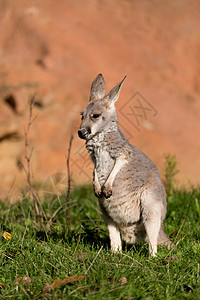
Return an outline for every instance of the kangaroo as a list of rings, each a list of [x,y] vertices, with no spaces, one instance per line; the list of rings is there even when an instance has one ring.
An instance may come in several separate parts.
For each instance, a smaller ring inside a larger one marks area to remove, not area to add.
[[[160,177],[159,171],[153,162],[142,152],[134,146],[130,144],[118,126],[118,120],[115,103],[118,99],[122,85],[126,77],[118,84],[105,96],[106,85],[103,75],[99,74],[92,83],[89,102],[86,108],[81,112],[82,120],[78,133],[80,138],[86,140],[86,147],[94,164],[93,182],[94,192],[99,201],[104,220],[108,228],[112,252],[122,251],[122,245],[120,231],[125,242],[132,244],[140,241],[144,241],[148,243],[150,256],[155,256],[157,252],[157,245],[166,245],[169,247],[171,244],[163,229],[163,221],[165,217],[167,207],[165,190]]]

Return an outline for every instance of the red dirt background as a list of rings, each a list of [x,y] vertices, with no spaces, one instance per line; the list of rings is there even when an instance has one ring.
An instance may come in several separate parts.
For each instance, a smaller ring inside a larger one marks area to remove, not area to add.
[[[33,181],[42,184],[43,189],[50,185],[54,189],[67,187],[66,156],[71,132],[75,133],[72,149],[71,162],[73,185],[91,181],[91,164],[84,147],[84,142],[78,138],[76,133],[80,123],[80,112],[87,104],[91,82],[98,73],[102,73],[107,83],[107,92],[127,74],[117,105],[120,124],[129,140],[149,156],[157,165],[162,175],[164,168],[163,153],[169,152],[176,155],[180,172],[177,177],[180,184],[198,184],[200,172],[199,140],[200,120],[200,6],[199,0],[183,1],[166,1],[152,0],[134,1],[128,0],[120,1],[88,0],[84,1],[70,0],[48,1],[4,0],[0,1],[0,197],[18,198],[17,191],[26,185],[26,178],[20,164],[24,162],[24,132],[28,119],[28,100],[36,93],[36,104],[33,115],[37,117],[32,125],[29,137],[30,148],[34,148],[32,158]]]

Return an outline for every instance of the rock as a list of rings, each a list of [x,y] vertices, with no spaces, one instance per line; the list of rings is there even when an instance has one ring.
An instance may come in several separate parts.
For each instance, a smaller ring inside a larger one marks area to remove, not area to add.
[[[170,152],[177,155],[179,171],[179,180],[182,185],[190,180],[195,185],[199,180],[200,159],[198,151],[199,131],[200,131],[199,72],[200,21],[198,13],[200,4],[194,0],[189,3],[176,0],[157,5],[157,1],[150,2],[146,0],[137,3],[130,1],[99,3],[94,0],[81,2],[60,0],[59,7],[55,1],[39,1],[41,2],[19,0],[19,1],[3,1],[0,5],[0,185],[1,197],[8,194],[12,185],[12,196],[20,189],[26,185],[26,179],[19,162],[24,162],[24,132],[27,127],[29,110],[28,101],[36,94],[36,100],[33,112],[33,121],[29,135],[29,149],[34,148],[32,160],[33,181],[48,182],[47,178],[56,178],[55,174],[66,173],[66,155],[71,132],[75,133],[71,155],[71,164],[73,184],[86,183],[91,182],[93,168],[83,143],[76,135],[80,122],[80,112],[87,104],[91,82],[98,73],[103,73],[107,83],[107,91],[122,79],[124,75],[128,75],[119,100],[116,104],[119,112],[119,120],[123,130],[130,141],[151,157],[163,172],[163,152]],[[155,107],[156,115],[143,110],[140,104],[146,105],[148,109]],[[136,94],[141,96],[139,102],[132,105],[129,101]],[[127,114],[130,104],[136,115]],[[191,156],[196,164],[191,164]],[[123,111],[124,104],[127,109]]]

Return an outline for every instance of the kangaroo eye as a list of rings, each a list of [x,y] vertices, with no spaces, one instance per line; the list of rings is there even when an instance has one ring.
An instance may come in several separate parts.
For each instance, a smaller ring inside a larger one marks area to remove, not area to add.
[[[101,115],[99,114],[93,114],[92,116],[93,118],[97,118]]]

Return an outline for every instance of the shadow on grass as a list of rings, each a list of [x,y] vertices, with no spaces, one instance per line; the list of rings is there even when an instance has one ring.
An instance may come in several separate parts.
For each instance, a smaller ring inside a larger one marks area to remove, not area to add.
[[[90,228],[89,226],[85,225],[86,226],[82,226],[81,230],[78,232],[77,230],[73,230],[69,231],[68,230],[61,232],[53,232],[37,231],[35,235],[38,240],[45,241],[52,241],[57,242],[61,240],[64,242],[68,243],[69,245],[76,244],[80,242],[85,245],[89,245],[92,248],[97,250],[98,248],[102,246],[106,249],[110,249],[110,245],[109,238],[106,233],[98,228]]]
[[[81,228],[81,232],[77,232],[76,230],[73,230],[69,232],[65,231],[61,233],[53,232],[46,233],[45,231],[37,231],[36,234],[36,238],[39,240],[48,242],[49,241],[59,242],[61,240],[69,245],[78,244],[79,242],[82,244],[86,245],[95,250],[98,250],[102,245],[105,250],[111,250],[109,237],[105,231],[101,230],[98,228],[90,228],[89,226],[85,225],[85,226]],[[132,245],[127,244],[123,241],[122,246],[123,251],[128,252],[135,252],[140,254],[138,255],[144,255],[148,256],[148,248],[146,244],[142,242]]]

